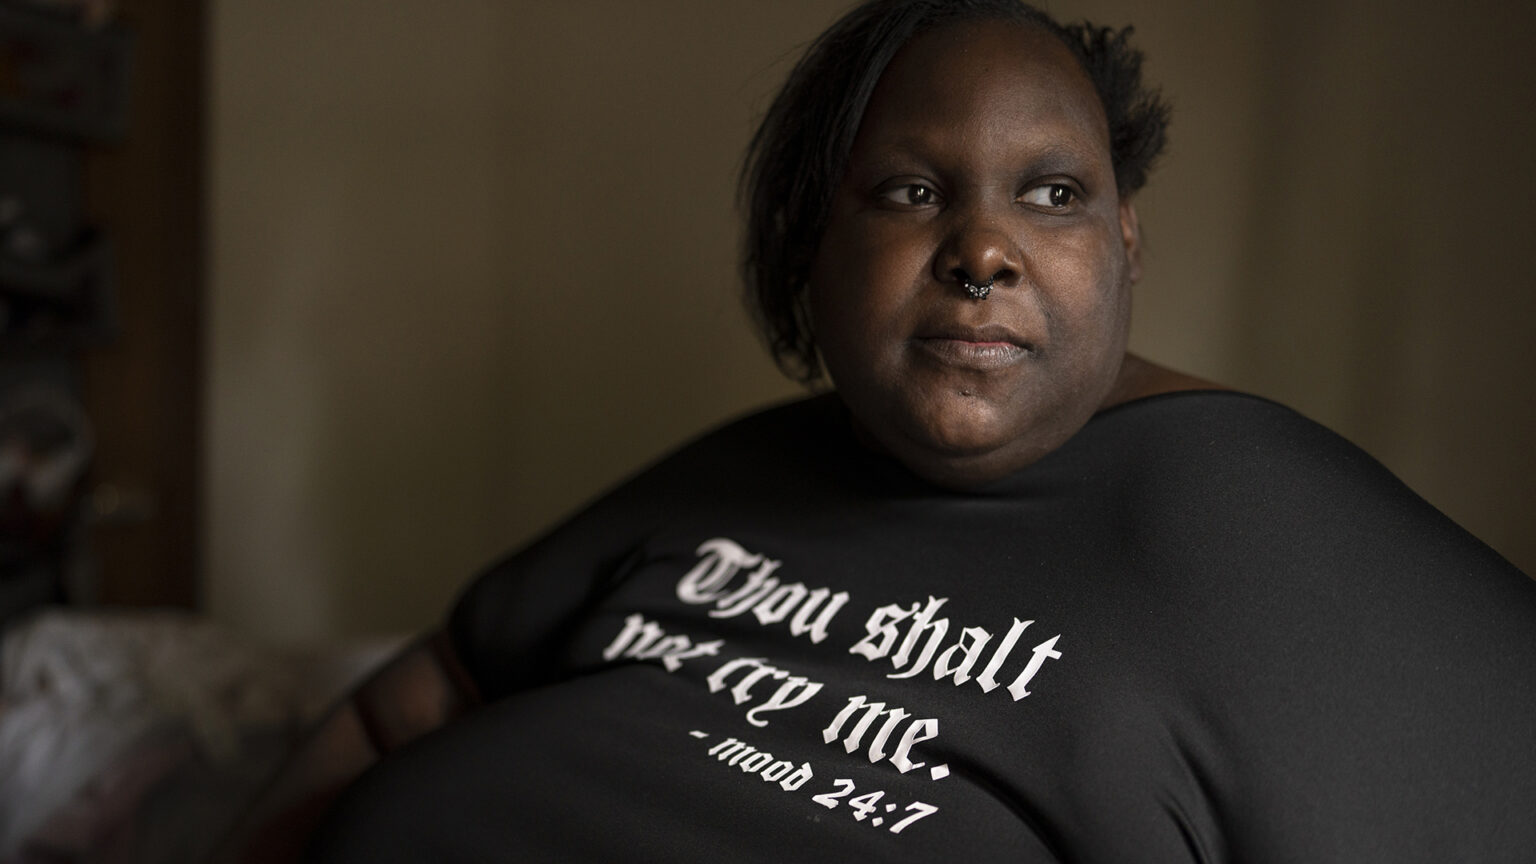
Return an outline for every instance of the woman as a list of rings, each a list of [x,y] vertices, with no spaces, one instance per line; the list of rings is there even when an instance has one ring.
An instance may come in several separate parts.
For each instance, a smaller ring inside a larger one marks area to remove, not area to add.
[[[316,837],[313,860],[651,860],[1378,861],[1515,861],[1536,847],[1536,586],[1338,437],[1267,401],[1218,389],[1126,354],[1130,288],[1138,273],[1139,229],[1132,199],[1161,145],[1165,109],[1139,86],[1139,58],[1119,32],[1064,27],[1011,0],[878,0],[855,9],[812,46],[759,130],[748,169],[748,283],[777,361],[805,381],[824,363],[836,391],[749,417],[692,443],[477,580],[460,601],[446,631],[401,658],[331,719],[272,800],[321,802],[285,813],[298,828],[381,752],[411,742],[351,787]]]

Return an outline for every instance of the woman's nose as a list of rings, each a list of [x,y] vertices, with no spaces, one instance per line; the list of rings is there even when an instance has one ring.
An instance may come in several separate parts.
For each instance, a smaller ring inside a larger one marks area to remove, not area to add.
[[[968,214],[956,222],[934,262],[934,277],[942,283],[953,285],[957,291],[966,292],[968,286],[992,286],[1003,288],[1017,286],[1023,273],[1022,253],[1016,240],[997,219],[980,214]],[[973,287],[968,296],[977,297]]]

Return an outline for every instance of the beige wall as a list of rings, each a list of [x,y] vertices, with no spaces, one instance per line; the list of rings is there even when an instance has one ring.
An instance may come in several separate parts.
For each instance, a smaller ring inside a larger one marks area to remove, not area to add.
[[[216,617],[285,642],[421,628],[436,620],[471,571],[701,427],[795,390],[777,378],[746,325],[736,298],[734,172],[753,123],[795,52],[845,5],[831,0],[390,1],[226,0],[213,3],[206,595]],[[1140,203],[1150,251],[1136,315],[1136,347],[1161,360],[1285,400],[1357,439],[1438,504],[1528,569],[1536,569],[1536,488],[1534,303],[1526,251],[1536,173],[1527,159],[1536,89],[1519,53],[1534,28],[1484,0],[1491,23],[1391,3],[1056,2],[1058,14],[1136,22],[1152,75],[1177,105],[1172,150]]]

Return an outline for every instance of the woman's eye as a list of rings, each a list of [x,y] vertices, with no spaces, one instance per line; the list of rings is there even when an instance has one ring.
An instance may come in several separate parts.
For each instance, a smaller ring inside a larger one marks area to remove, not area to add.
[[[1059,208],[1064,207],[1071,203],[1076,197],[1075,193],[1070,187],[1063,184],[1046,184],[1029,189],[1021,199],[1028,204],[1051,208]]]
[[[884,199],[893,203],[908,206],[925,206],[935,203],[937,199],[937,193],[930,187],[917,183],[909,183],[892,188],[882,193]]]

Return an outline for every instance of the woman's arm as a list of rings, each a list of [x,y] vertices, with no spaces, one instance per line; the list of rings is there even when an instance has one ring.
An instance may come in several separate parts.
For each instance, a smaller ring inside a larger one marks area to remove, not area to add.
[[[221,864],[299,861],[310,835],[341,791],[382,755],[433,730],[479,703],[474,685],[457,660],[446,634],[439,631],[415,642],[390,661],[329,714],[305,742],[301,744],[213,859]]]

